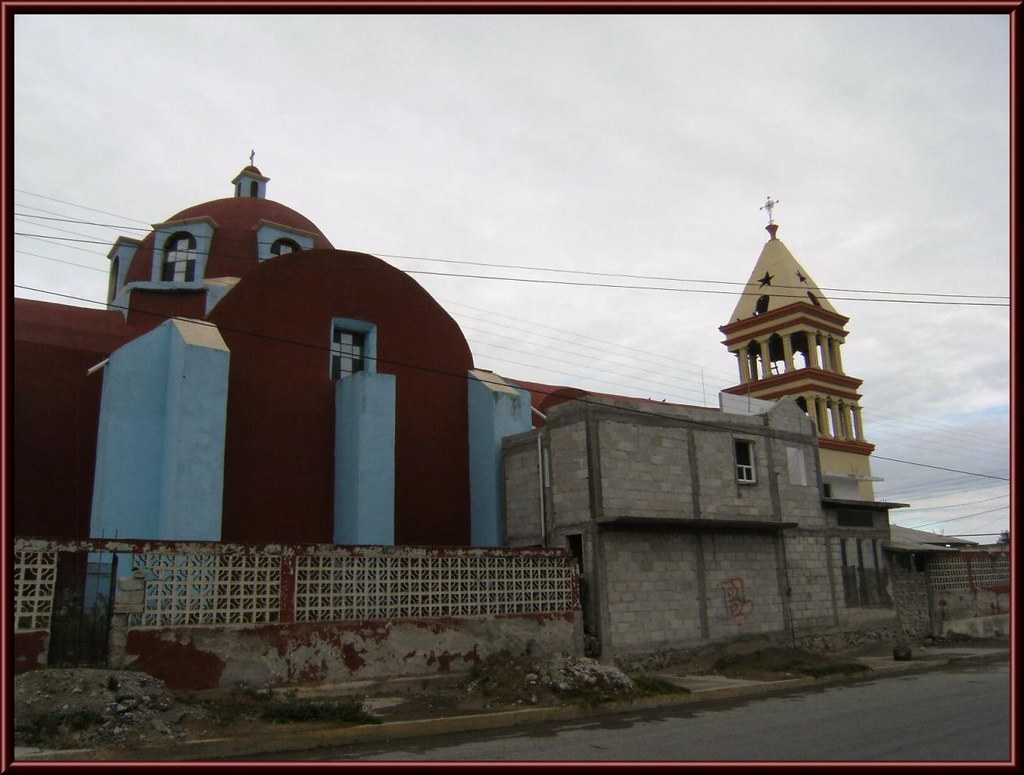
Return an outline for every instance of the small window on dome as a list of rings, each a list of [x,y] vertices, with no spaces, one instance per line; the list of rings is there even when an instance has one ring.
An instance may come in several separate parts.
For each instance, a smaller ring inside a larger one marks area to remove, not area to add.
[[[757,300],[754,313],[756,315],[764,314],[768,309],[770,298],[768,295],[762,295]]]
[[[186,232],[178,232],[169,237],[164,246],[164,255],[161,278],[165,281],[194,281],[195,277],[196,253],[196,240],[194,236]]]
[[[285,238],[281,238],[274,241],[271,246],[271,253],[278,256],[294,252],[300,252],[302,249],[300,245],[292,239]]]
[[[117,295],[119,289],[118,284],[118,280],[120,264],[119,257],[115,256],[112,261],[109,279],[108,290],[108,302],[113,302]]]
[[[259,186],[257,181],[250,181],[250,197],[257,198],[259,193]]]

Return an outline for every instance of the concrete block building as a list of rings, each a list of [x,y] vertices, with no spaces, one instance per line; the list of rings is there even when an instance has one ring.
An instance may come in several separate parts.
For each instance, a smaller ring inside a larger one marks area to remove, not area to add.
[[[584,581],[584,617],[592,653],[622,662],[739,637],[757,636],[817,648],[837,648],[866,639],[898,635],[890,568],[883,546],[889,538],[888,510],[900,505],[874,501],[869,457],[872,447],[864,439],[855,390],[860,381],[843,375],[838,347],[846,319],[839,315],[777,237],[775,223],[769,223],[769,237],[727,332],[727,346],[739,356],[741,384],[721,394],[718,410],[602,395],[572,389],[525,383],[545,420],[537,428],[505,440],[505,537],[509,546],[563,546],[577,556]],[[793,352],[811,350],[813,341],[818,350],[797,369]]]

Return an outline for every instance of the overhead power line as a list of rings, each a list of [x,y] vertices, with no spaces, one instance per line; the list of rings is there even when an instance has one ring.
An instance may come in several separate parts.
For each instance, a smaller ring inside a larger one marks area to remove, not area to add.
[[[569,287],[598,288],[617,290],[633,290],[741,296],[759,295],[755,290],[751,292],[702,288],[685,288],[649,285],[635,285],[616,283],[586,282],[500,275],[491,275],[404,269],[405,274],[414,275],[447,277]],[[832,301],[859,301],[885,303],[983,307],[1009,307],[1009,302],[956,301],[928,299],[871,298],[850,296],[834,296]],[[13,232],[17,236],[58,241],[103,245],[109,245],[110,241],[39,234],[24,232]],[[302,252],[288,254],[288,260],[312,263],[316,259],[304,257]],[[776,294],[781,298],[804,299],[804,294]],[[673,282],[710,282],[678,279]],[[369,267],[360,267],[357,269],[375,271]],[[487,265],[501,269],[501,265]],[[963,297],[968,298],[991,298],[987,297]]]
[[[330,346],[316,345],[266,334],[260,334],[242,329],[237,329],[220,326],[207,321],[192,320],[192,322],[225,331],[324,352],[330,352]],[[468,375],[454,373],[417,364],[378,358],[376,362],[419,370],[459,379],[467,379]],[[985,478],[1008,480],[1006,478],[940,467],[912,461],[876,456],[884,460]],[[88,303],[102,303],[80,297],[21,285],[13,287],[32,292],[46,294]],[[679,419],[674,416],[636,407],[616,407],[628,413],[664,419]],[[166,320],[175,319],[175,316],[146,311],[141,312]],[[603,405],[599,402],[580,397],[567,400],[588,404]],[[733,427],[707,422],[708,427],[731,431]],[[542,391],[538,391],[543,395],[548,395]]]
[[[1004,481],[1011,481],[1008,477],[997,476],[931,465],[917,462],[909,461],[886,457],[875,455],[871,455],[876,459],[887,460],[887,461],[912,465],[955,473],[963,474],[977,477],[993,479]]]

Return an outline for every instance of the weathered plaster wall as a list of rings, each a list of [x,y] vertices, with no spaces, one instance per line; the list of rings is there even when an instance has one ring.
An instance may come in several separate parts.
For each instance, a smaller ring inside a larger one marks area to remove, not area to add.
[[[137,668],[157,677],[175,689],[207,689],[244,683],[258,686],[309,683],[337,683],[397,676],[409,677],[468,671],[479,661],[504,648],[519,654],[528,648],[534,653],[580,653],[581,626],[578,611],[557,615],[533,615],[426,620],[406,620],[221,627],[196,627],[129,629],[124,636],[125,644],[120,666]]]

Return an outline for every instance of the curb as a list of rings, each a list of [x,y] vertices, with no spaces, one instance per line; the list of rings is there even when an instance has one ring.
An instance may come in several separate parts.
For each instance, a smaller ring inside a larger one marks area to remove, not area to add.
[[[698,690],[684,693],[605,703],[591,708],[572,706],[527,709],[343,727],[324,726],[257,736],[214,738],[134,749],[80,749],[56,751],[17,750],[15,761],[194,761],[224,759],[240,755],[276,754],[326,747],[334,747],[464,732],[485,731],[649,710],[784,693],[804,689],[856,683],[897,675],[914,674],[957,663],[989,663],[1009,659],[1009,650],[995,653],[895,662],[872,668],[869,672],[818,678],[806,677]]]

